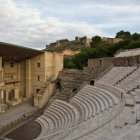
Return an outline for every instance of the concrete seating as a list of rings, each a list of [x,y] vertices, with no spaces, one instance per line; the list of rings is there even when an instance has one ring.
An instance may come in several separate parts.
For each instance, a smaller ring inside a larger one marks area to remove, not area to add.
[[[64,101],[59,100],[55,100],[49,108],[45,111],[43,115],[38,118],[37,121],[41,126],[42,127],[42,131],[40,135],[41,136],[53,133],[58,132],[64,129],[66,129],[73,126],[73,125],[77,124],[80,116],[79,117],[79,113],[77,109],[73,106],[70,104]]]
[[[85,89],[87,92],[93,95],[93,94],[100,98],[103,102],[106,108],[106,109],[110,107],[109,101],[107,97],[104,93],[96,91],[97,92],[92,91],[92,87],[90,86],[88,86],[88,89]]]
[[[66,106],[61,105],[57,102],[54,101],[52,105],[53,106],[57,108],[58,110],[63,112],[63,114],[65,122],[64,127],[63,125],[64,129],[68,124],[69,126],[69,122],[71,121],[69,121],[72,115],[70,114],[68,114],[68,110],[67,110]],[[66,115],[67,114],[69,115]]]
[[[48,108],[43,115],[38,118],[37,121],[41,126],[42,130],[40,136],[44,136],[52,134],[61,132],[63,135],[55,135],[48,140],[62,139],[63,140],[76,139],[79,137],[84,140],[84,136],[81,135],[88,135],[90,130],[94,131],[98,128],[102,130],[104,125],[107,125],[111,131],[105,131],[101,137],[96,136],[96,133],[94,133],[94,139],[101,140],[105,139],[112,140],[115,136],[119,135],[118,139],[120,140],[125,139],[129,133],[133,134],[132,130],[129,124],[134,125],[138,119],[140,121],[140,112],[139,114],[140,108],[140,68],[138,67],[114,67],[105,75],[101,79],[96,82],[94,86],[89,85],[85,85],[69,102],[70,103],[63,101],[59,100],[55,100]],[[115,126],[116,126],[121,130],[116,130]],[[136,139],[136,135],[134,133],[133,137]],[[120,129],[121,126],[125,129]],[[129,127],[124,126],[128,124]],[[91,121],[91,126],[89,125]],[[129,94],[125,94],[129,92]]]
[[[80,102],[80,99],[73,99],[75,100],[71,100],[73,101],[69,103],[73,104],[73,106],[77,107],[79,110],[81,115],[80,120],[82,120],[86,118],[87,118],[89,112],[88,109],[89,111],[88,105],[84,102]]]
[[[125,77],[126,77],[133,72],[136,68],[137,67],[113,67],[110,71],[99,80],[97,81],[99,82],[114,85],[118,82]]]
[[[103,94],[102,95],[107,101],[108,99],[109,106],[108,104],[108,108],[110,106],[111,108],[114,104],[114,101],[111,95],[104,92],[99,89],[100,88],[95,87],[93,88],[97,88],[99,94]]]
[[[88,85],[88,86],[84,88],[88,88],[88,92],[92,94],[102,95],[104,99],[106,99],[108,105],[108,102],[111,106],[113,104],[111,103],[118,104],[119,100],[118,98],[115,94],[108,91],[104,89],[102,89],[98,87],[94,86],[94,87]],[[96,92],[93,91],[97,90],[96,91]]]
[[[119,100],[119,95],[116,96],[116,94],[110,92],[105,89],[101,89],[100,87],[94,86],[86,85],[71,99],[69,103],[59,100],[55,100],[48,108],[44,113],[44,114],[37,119],[37,121],[41,126],[42,130],[40,136],[43,136],[59,132],[63,130],[65,130],[72,127],[84,122],[88,121],[90,118],[95,117],[96,120],[97,116],[100,117],[104,114],[104,119],[106,120],[100,120],[102,121],[98,124],[102,125],[103,121],[107,122],[109,113],[112,114],[113,116],[112,111],[113,111],[112,108],[118,104],[119,104],[120,98]]]
[[[77,122],[78,119],[79,121],[79,113],[77,109],[75,107],[68,103],[60,100],[56,101],[59,102],[66,106],[66,107],[70,109],[70,110],[73,114],[73,115],[75,118],[73,122],[73,123]]]
[[[66,122],[64,123],[69,122],[70,119],[72,116],[69,115],[66,116],[66,114],[68,113],[68,110],[66,110],[66,108],[64,108],[62,109],[62,107],[59,105],[59,107],[58,106],[56,108],[54,106],[52,106],[50,108],[48,108],[48,110],[44,114],[46,114],[47,117],[47,114],[49,114],[50,112],[54,112],[54,114],[57,114],[58,117],[57,119],[59,121],[61,120],[61,123],[59,124],[59,128],[60,126],[63,126],[62,123],[64,119]],[[61,110],[65,112],[65,114],[63,114],[62,116],[60,114],[61,114]],[[55,108],[54,110],[53,108]],[[59,110],[60,110],[60,111]],[[65,110],[65,111],[64,110]],[[48,111],[49,111],[49,112]],[[59,114],[59,115],[58,114]],[[65,116],[66,116],[66,117]]]
[[[125,57],[132,56],[136,56],[140,54],[140,49],[138,48],[136,49],[125,50],[116,55],[115,57]]]
[[[62,126],[61,121],[61,117],[57,114],[59,113],[57,113],[52,110],[47,110],[47,113],[44,113],[44,116],[51,118],[54,122],[55,124],[55,128],[54,132],[55,132],[59,129],[60,129],[61,124]]]
[[[116,85],[118,87],[123,89],[127,92],[133,90],[131,89],[135,88],[140,85],[140,68],[137,68],[133,73],[128,76],[123,80]]]
[[[80,96],[84,96],[84,98],[87,97],[89,98],[90,97],[95,99],[95,101],[96,99],[99,104],[101,112],[102,111],[104,111],[106,107],[104,101],[105,100],[101,97],[97,95],[92,94],[92,95],[87,91],[82,91],[82,94],[78,95]]]
[[[79,91],[75,97],[73,97],[70,101],[71,104],[78,108],[82,115],[81,116],[81,121],[86,120],[92,116],[97,114],[108,109],[116,104],[120,103],[119,102],[119,98],[115,95],[110,92],[103,92],[106,90],[98,90],[101,89],[95,86],[86,85],[83,89]]]
[[[54,105],[50,107],[52,108],[50,109],[51,108],[47,109],[57,114],[61,119],[61,128],[59,129],[63,129],[63,126],[64,128],[67,121],[68,123],[68,119],[66,115],[65,115],[63,110],[57,106]]]

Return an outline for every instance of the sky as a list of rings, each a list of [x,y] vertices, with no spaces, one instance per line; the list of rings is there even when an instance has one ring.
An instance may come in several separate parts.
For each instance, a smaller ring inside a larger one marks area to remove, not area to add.
[[[74,40],[75,36],[79,36],[80,37],[84,36],[91,37],[96,35],[103,36],[114,37],[116,33],[121,30],[128,31],[132,33],[136,32],[140,33],[140,0],[0,0],[0,42],[5,42],[32,48],[41,49],[45,48],[46,45],[57,40],[66,38],[70,40]]]

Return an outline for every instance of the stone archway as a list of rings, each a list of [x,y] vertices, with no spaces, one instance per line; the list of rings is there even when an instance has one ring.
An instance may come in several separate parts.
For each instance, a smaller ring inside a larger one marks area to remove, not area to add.
[[[90,82],[90,85],[94,86],[95,82],[95,80],[93,78]]]

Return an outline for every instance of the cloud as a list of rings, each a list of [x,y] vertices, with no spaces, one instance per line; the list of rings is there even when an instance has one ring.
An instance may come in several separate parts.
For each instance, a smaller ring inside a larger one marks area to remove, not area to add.
[[[36,9],[32,8],[32,9],[24,7],[18,7],[13,1],[9,0],[1,0],[0,11],[0,31],[1,29],[0,35],[1,41],[3,41],[31,47],[41,48],[45,47],[46,44],[61,38],[67,38],[71,39],[78,35],[79,36],[88,35],[86,36],[91,36],[95,34],[99,34],[102,35],[103,33],[99,30],[94,29],[93,27],[86,23],[81,22],[77,23],[70,23],[62,22],[58,19],[53,17],[49,17],[46,19],[42,18],[39,11]]]
[[[139,24],[140,26],[140,1],[138,0],[122,0],[106,0],[108,1],[100,0],[79,0],[75,1],[61,0],[42,0],[38,1],[32,0],[0,0],[0,31],[0,41],[12,43],[25,46],[37,48],[44,48],[46,44],[63,38],[74,39],[75,36],[84,36],[103,35],[112,36],[115,32],[123,29],[128,30],[134,32],[140,32]]]

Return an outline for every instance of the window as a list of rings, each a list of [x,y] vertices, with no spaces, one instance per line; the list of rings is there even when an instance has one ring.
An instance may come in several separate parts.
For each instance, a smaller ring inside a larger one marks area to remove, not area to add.
[[[36,89],[36,93],[39,93],[40,89]]]
[[[40,63],[37,63],[37,67],[40,67]]]
[[[40,76],[37,76],[37,80],[40,81]]]
[[[14,63],[10,63],[10,66],[13,67],[14,67]]]

